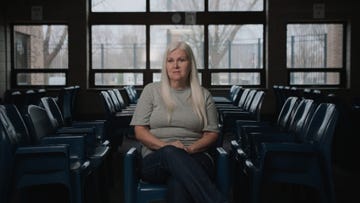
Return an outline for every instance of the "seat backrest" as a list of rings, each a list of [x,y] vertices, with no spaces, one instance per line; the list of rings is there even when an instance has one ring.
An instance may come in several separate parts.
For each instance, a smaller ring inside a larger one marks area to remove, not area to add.
[[[53,128],[58,129],[56,128],[63,127],[65,124],[65,122],[60,109],[58,105],[53,97],[42,97],[41,100],[41,106],[44,107],[52,124]]]
[[[121,108],[122,109],[126,108],[126,105],[122,95],[119,89],[114,88],[113,91],[115,94],[120,104]]]
[[[299,98],[297,97],[288,97],[282,107],[278,116],[277,121],[277,125],[282,129],[287,129],[290,122],[292,116],[299,102]]]
[[[325,156],[330,156],[331,152],[331,148],[332,140],[335,129],[337,123],[338,115],[338,111],[335,104],[331,103],[320,103],[316,109],[311,119],[308,127],[306,130],[307,141],[318,145],[319,149],[323,152]]]
[[[122,108],[121,109],[121,105],[115,93],[112,89],[111,89],[107,90],[107,91],[111,99],[114,106],[116,112],[121,112]]]
[[[5,119],[5,115],[3,112],[2,107],[0,107],[0,195],[1,201],[8,202],[10,198],[10,190],[12,183],[13,170],[14,158],[14,154],[16,147],[7,135],[6,131],[11,130],[9,126],[9,124]]]
[[[257,90],[253,89],[251,89],[248,94],[245,101],[243,108],[245,111],[249,111],[249,109],[252,103],[252,99],[253,100],[255,95],[257,92]]]
[[[246,99],[251,89],[247,88],[245,88],[242,93],[239,99],[238,106],[240,108],[244,108],[244,105],[246,101]]]
[[[107,91],[102,91],[101,90],[100,95],[102,99],[106,115],[108,118],[112,116],[116,111],[113,102],[112,104],[112,100],[110,96]]]
[[[236,86],[236,87],[233,91],[232,96],[230,98],[232,102],[234,105],[238,105],[240,98],[244,90],[241,86]]]
[[[136,103],[137,99],[137,95],[135,94],[137,94],[135,89],[134,86],[125,86],[124,88],[130,100],[130,103]]]
[[[29,144],[30,144],[31,140],[28,129],[22,116],[16,106],[12,104],[7,104],[0,107],[10,121],[10,122],[13,127],[15,131],[13,133],[15,134],[11,134],[9,130],[8,135],[12,135],[10,139],[15,139],[17,143],[17,145],[21,146],[25,146]]]
[[[265,92],[260,90],[258,91],[256,91],[256,92],[249,107],[248,112],[250,113],[251,117],[255,118],[258,121],[260,121],[261,113],[261,108],[263,101],[265,97]]]
[[[39,106],[33,105],[29,105],[27,109],[27,113],[25,116],[25,122],[29,130],[31,139],[32,139],[33,143],[37,143],[44,137],[48,135],[55,134],[56,130],[57,129],[54,129],[46,111],[45,108]]]
[[[59,106],[62,113],[64,119],[66,123],[71,123],[72,117],[73,100],[74,88],[73,86],[68,86],[70,87],[65,87],[60,90],[58,98],[58,106]]]
[[[292,116],[292,118],[289,124],[288,131],[291,132],[296,136],[295,139],[298,142],[303,142],[305,141],[305,137],[304,137],[307,126],[316,108],[316,105],[313,99],[301,99],[294,112],[294,116]]]

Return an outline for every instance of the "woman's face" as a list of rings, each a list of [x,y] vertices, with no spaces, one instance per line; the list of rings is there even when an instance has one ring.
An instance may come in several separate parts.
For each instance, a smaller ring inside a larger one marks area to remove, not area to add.
[[[188,82],[189,74],[191,69],[190,62],[190,61],[187,56],[185,51],[180,49],[176,49],[174,50],[168,54],[166,61],[166,67],[167,73],[171,83],[173,82],[177,82],[179,84],[187,86]]]

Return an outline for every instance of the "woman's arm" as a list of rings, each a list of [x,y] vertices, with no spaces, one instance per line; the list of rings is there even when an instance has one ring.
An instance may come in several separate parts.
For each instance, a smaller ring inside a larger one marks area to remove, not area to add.
[[[194,153],[201,152],[206,150],[217,141],[218,135],[219,134],[215,132],[205,131],[200,139],[195,142],[191,145],[185,148],[186,151],[191,154]]]
[[[136,139],[150,149],[155,150],[159,149],[164,146],[167,145],[172,145],[179,148],[184,149],[185,149],[185,147],[180,141],[176,141],[169,143],[167,143],[159,139],[152,134],[150,133],[149,128],[148,126],[141,126],[137,125],[134,129],[135,131],[135,135]]]

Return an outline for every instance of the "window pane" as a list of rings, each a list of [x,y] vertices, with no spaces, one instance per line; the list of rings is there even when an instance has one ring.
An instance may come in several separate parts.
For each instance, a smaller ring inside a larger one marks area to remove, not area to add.
[[[68,31],[67,26],[61,25],[27,25],[23,26],[16,25],[14,28],[14,67],[17,69],[49,69],[47,68],[68,69]]]
[[[52,86],[61,85],[66,85],[66,80],[65,73],[20,73],[18,74],[17,75],[17,85],[23,86],[32,85],[47,85]]]
[[[343,60],[343,24],[291,24],[287,26],[287,68],[341,68]]]
[[[125,26],[115,25],[100,25],[96,26],[92,26],[92,69],[145,69],[146,54],[145,39],[145,26],[123,25]]]
[[[260,85],[260,73],[246,73],[243,72],[239,73],[212,73],[211,76],[211,85],[235,85],[233,84],[240,85]]]
[[[150,26],[150,64],[152,69],[161,69],[164,55],[167,45],[174,41],[186,41],[191,46],[193,51],[199,68],[204,68],[204,30],[203,26],[193,25],[167,25],[163,26]]]
[[[146,10],[146,0],[91,0],[91,11],[94,12],[145,12]]]
[[[175,11],[204,11],[204,0],[156,0],[151,0],[150,3],[150,11],[160,12]]]
[[[217,69],[230,68],[237,68],[235,69],[244,68],[263,68],[263,25],[209,25],[209,68]]]
[[[143,77],[142,73],[96,73],[95,76],[95,85],[104,86],[127,85],[143,85]]]
[[[334,73],[314,72],[293,72],[291,73],[290,74],[290,85],[339,85],[340,83],[340,74],[338,73]]]
[[[209,0],[209,11],[263,11],[264,3],[264,1],[262,0]]]

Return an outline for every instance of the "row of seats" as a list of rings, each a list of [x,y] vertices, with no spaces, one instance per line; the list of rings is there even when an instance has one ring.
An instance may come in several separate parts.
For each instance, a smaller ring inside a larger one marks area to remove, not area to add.
[[[28,104],[23,106],[23,112],[20,112],[16,104],[12,103],[8,103],[0,106],[1,152],[1,175],[0,188],[2,201],[9,202],[15,198],[19,198],[18,202],[27,202],[27,195],[26,191],[31,191],[31,188],[43,185],[62,185],[66,190],[69,195],[69,202],[108,202],[109,195],[107,191],[111,184],[109,183],[111,179],[108,166],[111,162],[110,158],[110,145],[103,133],[103,123],[97,121],[75,122],[77,123],[69,122],[65,125],[64,115],[58,103],[61,97],[52,97],[42,96],[37,105],[33,104]],[[69,104],[73,105],[71,96],[63,96],[71,101],[69,103],[64,100],[63,105]],[[70,105],[69,110],[73,109]]]
[[[258,119],[250,119],[246,117],[233,118],[232,120],[224,120],[224,113],[230,109],[240,109],[232,102],[236,96],[233,94],[227,98],[229,102],[225,102],[224,98],[215,100],[223,126],[229,123],[231,130],[224,132],[230,132],[233,136],[231,143],[229,168],[232,180],[233,195],[237,201],[252,202],[259,202],[264,201],[263,197],[264,187],[272,183],[284,183],[312,188],[319,193],[319,201],[324,202],[336,202],[334,187],[334,183],[332,167],[333,161],[333,142],[334,136],[339,127],[339,121],[341,106],[334,95],[326,97],[319,92],[307,89],[301,94],[299,94],[300,90],[294,90],[297,88],[279,88],[287,90],[282,92],[283,101],[276,116],[275,122]],[[244,89],[239,94],[249,94],[248,92],[256,90],[247,90],[240,87],[237,89]],[[240,95],[238,102],[242,100],[242,95]],[[273,90],[278,91],[277,86]],[[229,91],[236,92],[234,89]]]
[[[247,120],[260,121],[261,117],[261,109],[265,96],[265,91],[247,88],[238,87],[234,92],[231,100],[235,102],[228,103],[220,102],[221,103],[214,101],[217,108],[219,119],[219,124],[223,134],[225,135],[229,133],[233,133],[235,129],[234,128],[236,120]]]

